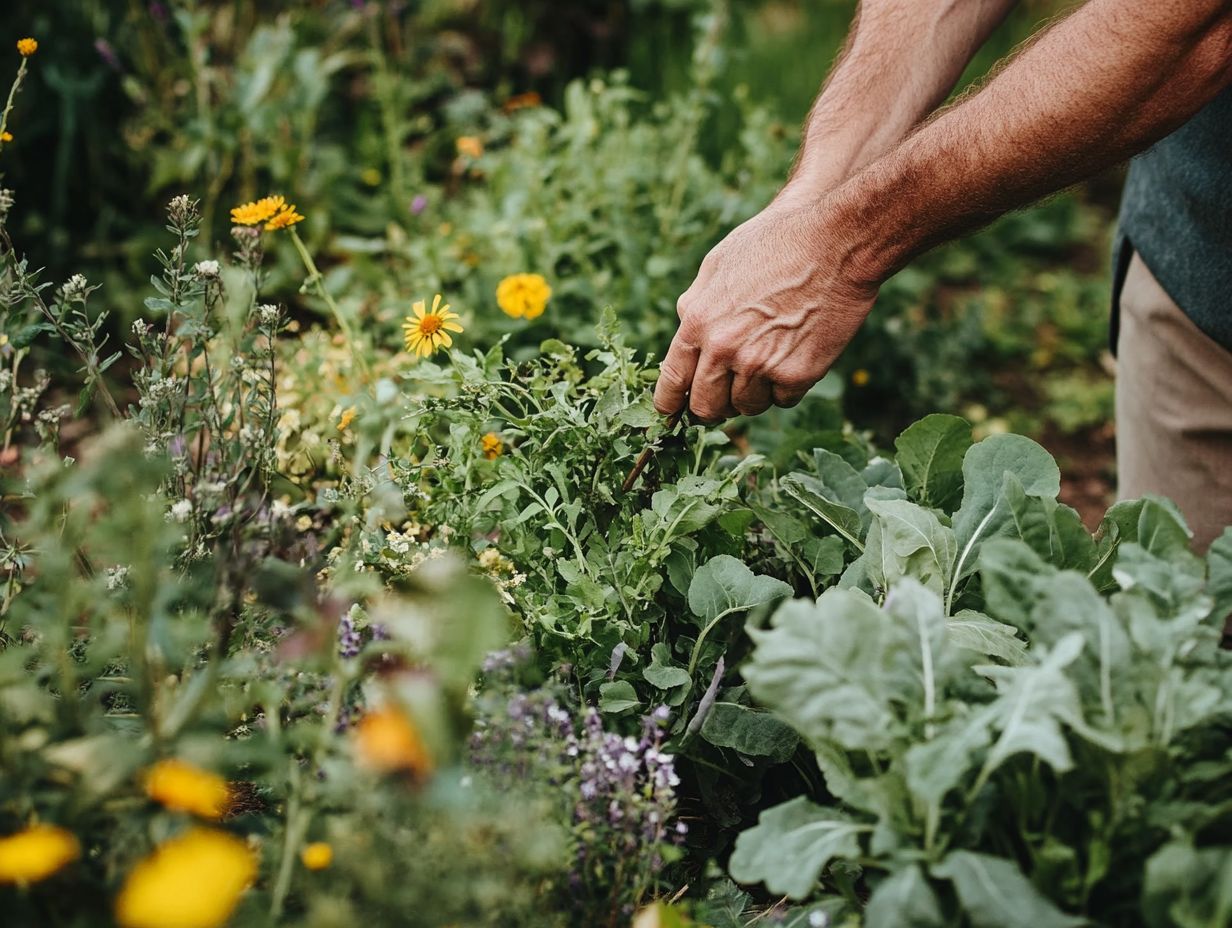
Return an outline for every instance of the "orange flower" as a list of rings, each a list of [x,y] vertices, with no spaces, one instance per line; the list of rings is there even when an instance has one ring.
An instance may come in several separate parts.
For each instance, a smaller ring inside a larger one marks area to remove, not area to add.
[[[406,715],[397,708],[385,707],[366,714],[357,725],[355,733],[356,750],[362,765],[381,773],[403,772],[418,775],[428,775],[433,767],[432,760],[417,729]]]
[[[456,142],[456,147],[458,154],[469,158],[476,159],[482,156],[484,150],[482,142],[478,137],[472,136],[460,136]]]
[[[62,828],[45,824],[36,824],[17,833],[0,839],[0,884],[26,884],[38,882],[49,877],[80,856],[80,846],[75,836]]]
[[[304,220],[306,218],[297,212],[295,204],[284,207],[284,208],[265,223],[265,227],[266,231],[275,231],[288,228]]]
[[[457,322],[458,316],[451,311],[449,304],[442,305],[442,298],[440,294],[435,294],[430,311],[426,309],[425,300],[416,301],[412,307],[414,316],[406,316],[403,325],[405,346],[407,351],[425,357],[430,355],[439,347],[452,347],[452,339],[449,332],[460,333],[464,330]]]
[[[38,41],[30,36],[17,40],[16,47],[22,57],[29,57],[35,54],[39,46]]]
[[[484,435],[481,440],[481,446],[485,457],[489,460],[493,460],[498,457],[503,453],[503,442],[499,436],[493,432],[489,432]]]
[[[272,195],[232,208],[231,213],[232,221],[238,225],[256,225],[264,223],[270,220],[286,207],[285,197],[279,195]]]

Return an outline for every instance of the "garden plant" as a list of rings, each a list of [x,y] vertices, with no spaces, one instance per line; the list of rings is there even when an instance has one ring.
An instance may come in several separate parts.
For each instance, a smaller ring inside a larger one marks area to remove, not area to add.
[[[204,80],[193,130],[156,156],[161,226],[136,284],[100,285],[25,246],[27,190],[0,188],[0,924],[140,928],[446,926],[866,926],[870,928],[1190,928],[1232,925],[1232,661],[1220,643],[1232,605],[1232,529],[1200,557],[1180,513],[1162,497],[1114,503],[1094,522],[1062,501],[1062,469],[1044,447],[981,404],[1003,358],[1029,358],[1070,380],[1096,376],[1100,348],[1089,281],[1030,265],[1094,221],[1072,197],[1011,218],[890,282],[873,333],[796,408],[722,426],[657,415],[650,394],[682,281],[719,236],[771,197],[794,142],[765,106],[739,98],[737,139],[718,162],[701,154],[717,114],[729,5],[685,4],[696,35],[689,88],[653,103],[619,70],[569,82],[553,107],[534,95],[460,90],[439,101],[431,72],[399,89],[387,57],[400,50],[382,3],[328,5],[341,39],[289,14],[254,29],[226,84]],[[361,146],[382,166],[361,198],[329,197],[348,165],[340,142],[298,163],[269,140],[312,135],[338,74],[361,65],[373,100]],[[15,42],[13,88],[0,121],[0,175],[20,132],[47,35]],[[155,4],[161,37],[178,35],[203,70],[213,22],[194,4]],[[1058,400],[1015,419],[1039,437],[1089,426],[1107,401]],[[999,268],[998,285],[975,290],[963,283],[976,264]],[[1073,339],[1033,342],[1036,313]],[[213,149],[229,120],[247,121],[247,136]],[[292,91],[268,62],[286,63],[305,79]],[[421,20],[417,48],[450,34]],[[344,41],[369,42],[358,65]],[[1027,319],[1002,325],[1014,300]]]

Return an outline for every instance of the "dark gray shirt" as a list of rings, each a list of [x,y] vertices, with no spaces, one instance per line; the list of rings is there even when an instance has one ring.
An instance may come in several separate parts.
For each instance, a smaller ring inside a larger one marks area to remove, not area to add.
[[[1120,213],[1114,293],[1118,295],[1133,251],[1137,251],[1163,288],[1204,333],[1232,351],[1232,89],[1227,89],[1183,126],[1131,161]],[[1115,347],[1116,316],[1114,311],[1113,343]]]

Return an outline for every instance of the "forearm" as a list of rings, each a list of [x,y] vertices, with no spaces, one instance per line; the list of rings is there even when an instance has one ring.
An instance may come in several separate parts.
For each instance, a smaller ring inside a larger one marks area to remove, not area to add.
[[[875,285],[920,252],[1128,158],[1174,130],[1232,82],[1232,3],[1213,0],[1091,0],[1041,37],[975,95],[936,118],[890,154],[844,184],[825,205],[847,229],[852,252],[846,256],[857,274]]]
[[[1018,0],[863,0],[845,48],[807,118],[800,155],[782,196],[803,198],[833,188],[860,169],[889,151],[945,99],[974,54]]]

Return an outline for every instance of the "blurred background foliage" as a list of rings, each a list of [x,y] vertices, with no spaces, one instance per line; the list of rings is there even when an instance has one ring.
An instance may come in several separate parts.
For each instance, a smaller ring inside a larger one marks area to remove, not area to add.
[[[138,314],[166,201],[181,191],[202,198],[202,255],[227,240],[229,206],[272,190],[282,191],[309,216],[303,230],[337,298],[357,313],[374,342],[393,341],[408,300],[438,290],[485,321],[471,335],[512,335],[514,355],[553,335],[584,344],[592,336],[595,307],[610,302],[628,324],[631,343],[661,353],[675,324],[674,305],[709,246],[773,195],[795,150],[798,125],[848,31],[854,0],[589,0],[567,4],[538,0],[309,0],[282,4],[257,0],[15,0],[0,11],[5,36],[37,35],[44,44],[11,123],[15,136],[0,168],[20,199],[11,224],[18,247],[37,257],[54,281],[80,269],[98,283],[118,325]],[[871,323],[842,362],[849,416],[885,436],[936,408],[963,412],[985,430],[1018,429],[1042,438],[1072,476],[1068,500],[1101,512],[1110,488],[1111,392],[1106,370],[1107,238],[1120,183],[1117,175],[1096,181],[926,256],[889,283]],[[554,288],[553,309],[533,325],[514,324],[494,310],[493,289],[504,275],[526,270],[545,273]],[[971,82],[1068,3],[1024,0],[974,61],[962,82]],[[274,286],[296,314],[311,322],[323,308],[300,293],[295,253],[285,249]],[[457,139],[479,143],[464,154]]]

